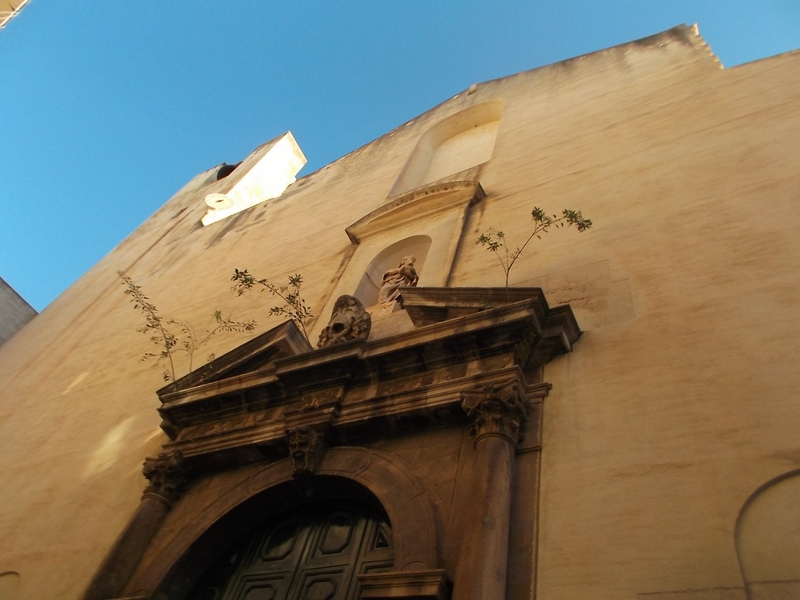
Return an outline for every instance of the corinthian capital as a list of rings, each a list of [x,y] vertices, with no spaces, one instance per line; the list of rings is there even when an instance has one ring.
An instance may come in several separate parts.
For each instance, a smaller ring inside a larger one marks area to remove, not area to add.
[[[144,491],[144,496],[153,495],[158,497],[171,505],[179,499],[187,483],[186,472],[183,455],[179,450],[168,453],[160,453],[157,458],[146,458],[144,462],[143,473],[150,483]]]
[[[462,407],[472,420],[471,432],[478,437],[491,434],[503,436],[515,445],[519,441],[520,431],[526,420],[530,408],[530,404],[517,380],[512,379],[505,383],[485,385],[461,392]]]

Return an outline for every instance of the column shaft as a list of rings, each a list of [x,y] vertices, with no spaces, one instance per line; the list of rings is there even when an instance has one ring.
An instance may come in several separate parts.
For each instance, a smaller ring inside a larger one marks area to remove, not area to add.
[[[162,499],[153,495],[145,495],[128,523],[101,564],[84,596],[84,600],[105,600],[118,597],[168,512],[170,506]]]
[[[505,600],[511,501],[512,471],[515,448],[506,436],[489,434],[479,437],[475,447],[475,480],[473,484],[473,503],[463,541],[454,583],[453,600]]]

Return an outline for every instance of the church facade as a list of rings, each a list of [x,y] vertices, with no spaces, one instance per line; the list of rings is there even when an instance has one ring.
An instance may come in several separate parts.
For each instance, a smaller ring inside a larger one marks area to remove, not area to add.
[[[800,51],[725,70],[693,27],[681,26],[649,38],[474,86],[310,176],[293,178],[305,160],[291,133],[267,142],[238,165],[220,165],[195,177],[147,221],[0,349],[0,455],[4,478],[0,517],[0,598],[167,599],[534,599],[739,600],[800,598],[800,419],[798,355],[800,348]],[[165,331],[176,332],[175,344],[156,368],[141,355],[162,350]]]

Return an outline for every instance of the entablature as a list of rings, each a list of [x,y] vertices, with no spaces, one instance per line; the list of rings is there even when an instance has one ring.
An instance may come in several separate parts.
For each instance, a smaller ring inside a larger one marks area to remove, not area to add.
[[[569,305],[550,309],[540,288],[406,288],[403,293],[403,304],[417,327],[411,331],[372,341],[355,340],[312,350],[292,322],[284,323],[159,391],[163,429],[172,439],[165,447],[181,451],[188,460],[204,464],[237,463],[285,457],[289,451],[289,433],[310,428],[327,445],[353,444],[377,437],[411,431],[467,424],[467,417],[461,407],[461,392],[480,386],[494,386],[515,379],[533,404],[541,401],[549,392],[549,384],[538,382],[540,367],[557,355],[568,351],[581,334]]]

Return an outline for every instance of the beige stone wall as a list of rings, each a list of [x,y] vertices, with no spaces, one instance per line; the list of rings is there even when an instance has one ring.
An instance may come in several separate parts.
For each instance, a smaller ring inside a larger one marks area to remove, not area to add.
[[[494,257],[473,242],[488,227],[502,228],[511,242],[525,238],[531,208],[579,208],[596,223],[589,232],[557,231],[531,246],[511,272],[511,284],[542,286],[552,304],[570,302],[585,332],[573,353],[548,364],[544,378],[555,386],[545,402],[537,598],[743,599],[744,593],[733,540],[740,507],[759,486],[800,463],[797,354],[800,341],[799,219],[800,215],[800,53],[792,53],[723,71],[698,36],[674,32],[477,86],[289,187],[284,195],[205,228],[200,225],[206,193],[229,191],[241,173],[213,183],[213,173],[202,173],[0,350],[0,464],[4,489],[0,505],[0,573],[19,572],[19,598],[76,598],[138,503],[144,484],[140,463],[167,439],[158,427],[156,389],[162,385],[160,371],[138,360],[149,346],[115,271],[125,270],[162,310],[206,330],[214,309],[259,321],[259,333],[278,323],[266,316],[273,300],[263,292],[236,298],[228,286],[235,266],[277,281],[302,272],[309,305],[324,307],[355,250],[343,229],[385,203],[419,138],[434,124],[476,103],[502,100],[503,111],[491,160],[462,177],[479,179],[488,196],[468,213],[449,286],[498,286],[504,281]],[[243,342],[242,336],[217,336],[208,349],[218,355]],[[329,316],[323,313],[312,328],[313,340]]]

